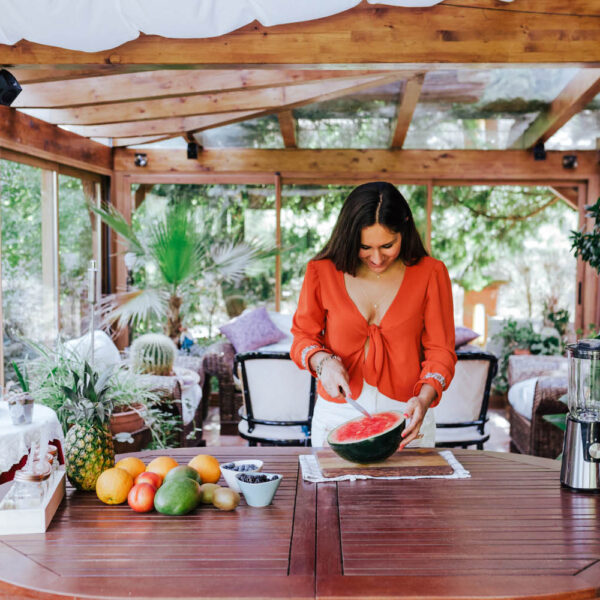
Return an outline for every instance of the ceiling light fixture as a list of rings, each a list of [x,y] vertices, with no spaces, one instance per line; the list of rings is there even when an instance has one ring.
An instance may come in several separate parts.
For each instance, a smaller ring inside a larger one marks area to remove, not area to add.
[[[534,160],[538,161],[545,160],[546,160],[546,153],[545,149],[544,142],[537,142],[533,148],[533,152]]]
[[[190,159],[197,159],[198,157],[198,153],[199,147],[197,143],[195,142],[188,142],[187,147],[187,158]]]
[[[147,154],[145,153],[135,153],[134,164],[138,167],[143,167],[147,166],[148,162]]]
[[[21,92],[22,89],[17,80],[10,72],[5,69],[0,69],[0,105],[6,106],[10,106]]]

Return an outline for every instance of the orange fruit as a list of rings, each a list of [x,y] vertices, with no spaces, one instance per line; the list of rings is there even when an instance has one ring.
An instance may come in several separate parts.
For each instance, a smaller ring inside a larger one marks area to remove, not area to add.
[[[134,480],[140,474],[146,470],[146,466],[139,458],[133,457],[128,457],[118,461],[115,466],[117,468],[122,468],[130,473]]]
[[[188,466],[193,467],[200,475],[203,483],[217,483],[221,474],[219,463],[213,456],[206,454],[199,454],[189,461]]]
[[[133,478],[129,472],[120,468],[114,467],[106,470],[100,475],[96,483],[96,492],[99,499],[106,504],[120,504],[126,501],[129,493],[134,483]]]
[[[161,456],[152,460],[146,467],[146,471],[156,473],[160,475],[163,479],[169,471],[173,468],[178,466],[178,462],[172,458],[167,456]]]

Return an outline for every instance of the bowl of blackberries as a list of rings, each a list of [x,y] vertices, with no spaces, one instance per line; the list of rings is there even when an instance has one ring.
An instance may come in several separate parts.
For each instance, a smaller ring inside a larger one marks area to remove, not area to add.
[[[248,459],[246,460],[238,460],[226,463],[220,465],[223,476],[229,487],[237,492],[241,492],[236,476],[239,473],[260,472],[263,466],[263,461],[256,459]]]
[[[272,473],[246,472],[242,472],[235,475],[239,487],[248,505],[254,507],[262,507],[267,506],[271,503],[276,492],[282,480],[282,475]]]

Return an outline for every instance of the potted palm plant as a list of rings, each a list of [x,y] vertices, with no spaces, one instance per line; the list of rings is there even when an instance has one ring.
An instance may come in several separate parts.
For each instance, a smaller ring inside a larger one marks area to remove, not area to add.
[[[128,245],[128,252],[135,254],[137,264],[146,266],[153,264],[155,273],[154,277],[147,276],[143,289],[109,295],[101,303],[106,321],[117,324],[120,328],[145,322],[151,314],[164,320],[164,333],[177,344],[182,328],[184,298],[198,293],[198,287],[210,277],[213,287],[223,281],[234,281],[242,276],[259,252],[255,247],[245,242],[235,243],[228,241],[215,242],[215,235],[210,221],[199,219],[183,205],[175,204],[167,207],[162,219],[154,223],[142,236],[138,236],[122,214],[110,205],[89,207]]]

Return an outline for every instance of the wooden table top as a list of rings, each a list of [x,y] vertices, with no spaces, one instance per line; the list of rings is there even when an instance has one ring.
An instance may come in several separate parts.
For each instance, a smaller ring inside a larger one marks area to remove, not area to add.
[[[70,490],[46,534],[0,537],[0,598],[324,598],[535,598],[596,598],[600,587],[600,495],[575,493],[560,488],[559,462],[511,454],[453,449],[457,458],[471,473],[471,479],[371,480],[316,484],[306,483],[300,479],[297,456],[310,448],[213,448],[209,449],[222,462],[236,458],[261,458],[265,463],[263,471],[283,473],[283,481],[271,507],[251,509],[243,501],[235,512],[221,512],[209,505],[183,517],[134,513],[127,505],[105,506],[92,494]],[[199,449],[168,450],[181,463],[187,462]],[[145,462],[165,451],[138,453]]]

